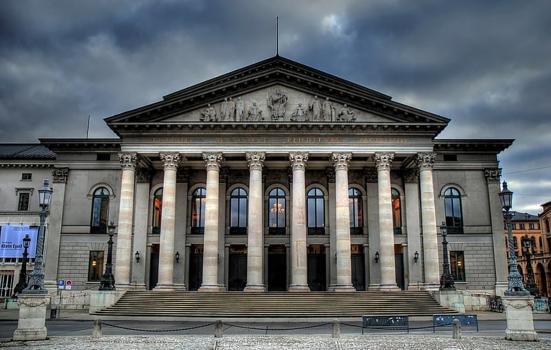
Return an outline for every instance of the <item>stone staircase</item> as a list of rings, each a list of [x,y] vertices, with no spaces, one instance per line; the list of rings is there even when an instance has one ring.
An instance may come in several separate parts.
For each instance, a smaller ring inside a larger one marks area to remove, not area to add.
[[[233,292],[202,293],[196,292],[138,291],[127,291],[115,305],[99,311],[93,314],[101,316],[148,317],[180,317],[203,318],[302,318],[359,317],[366,314],[379,315],[386,315],[395,314],[415,316],[426,316],[438,313],[456,313],[453,310],[440,306],[427,291],[374,292],[357,292],[345,293],[323,292],[298,293],[280,292],[255,293]]]

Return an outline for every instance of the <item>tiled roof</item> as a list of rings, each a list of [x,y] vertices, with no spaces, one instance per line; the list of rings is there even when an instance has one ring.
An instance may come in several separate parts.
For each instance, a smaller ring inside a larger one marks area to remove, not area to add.
[[[513,211],[512,214],[512,221],[539,221],[539,220],[538,216],[529,214],[530,213],[524,213]]]
[[[11,160],[20,159],[55,159],[55,153],[50,150],[46,147],[40,144],[0,144],[0,159],[13,159]]]

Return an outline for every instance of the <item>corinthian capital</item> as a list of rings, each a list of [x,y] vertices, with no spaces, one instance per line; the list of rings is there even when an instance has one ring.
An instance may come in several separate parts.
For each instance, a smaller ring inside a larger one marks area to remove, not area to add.
[[[119,157],[121,166],[124,169],[135,169],[137,157],[137,153],[119,153]]]
[[[417,163],[420,170],[428,170],[433,168],[434,162],[436,157],[436,153],[434,152],[423,152],[417,154]]]
[[[290,152],[289,157],[293,170],[297,169],[299,170],[303,170],[305,169],[309,154],[307,153],[309,152]]]
[[[388,153],[375,153],[375,157],[376,165],[377,170],[390,170],[391,165],[394,158],[394,153],[386,152]]]
[[[262,170],[263,165],[265,158],[265,153],[263,152],[247,152],[246,155],[246,159],[247,159],[250,170]]]
[[[170,169],[177,169],[178,166],[181,159],[181,157],[179,153],[161,153],[160,156],[161,159],[165,170]]]
[[[220,152],[212,152],[210,153],[202,153],[204,161],[205,159],[206,165],[206,169],[209,170],[218,170],[220,169],[220,165],[223,159],[222,153]]]
[[[332,153],[331,158],[334,164],[335,170],[347,170],[349,165],[349,163],[352,157],[352,153]]]

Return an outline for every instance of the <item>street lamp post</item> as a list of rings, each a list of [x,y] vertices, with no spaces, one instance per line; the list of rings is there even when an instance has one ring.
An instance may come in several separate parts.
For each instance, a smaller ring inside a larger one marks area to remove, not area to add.
[[[108,227],[108,233],[109,237],[108,244],[108,251],[105,272],[102,277],[99,290],[115,290],[115,280],[112,271],[112,255],[113,237],[116,225],[111,221]]]
[[[538,296],[539,294],[539,290],[535,282],[534,274],[531,263],[532,253],[532,248],[531,239],[526,235],[521,238],[523,254],[526,260],[527,268],[527,276],[528,276],[526,288],[530,293],[531,295]]]
[[[517,269],[517,259],[515,251],[511,224],[512,214],[510,210],[512,207],[512,203],[513,191],[508,190],[506,181],[503,181],[503,187],[499,195],[508,232],[509,260],[508,288],[505,292],[505,296],[527,296],[531,294],[524,288],[522,277]]]
[[[442,235],[443,255],[443,272],[440,279],[440,290],[455,290],[454,278],[450,271],[450,267],[448,257],[448,251],[447,244],[448,246],[447,237],[447,227],[444,221],[440,227]]]
[[[15,296],[21,293],[27,286],[27,270],[26,270],[28,254],[28,247],[29,249],[31,239],[27,233],[23,239],[23,248],[24,248],[22,265],[19,277],[19,281],[15,288],[14,289],[14,293],[13,295]]]
[[[38,190],[39,194],[39,204],[41,209],[40,214],[40,225],[37,239],[37,243],[34,267],[29,279],[27,287],[23,290],[22,294],[47,294],[47,291],[44,287],[43,253],[45,237],[45,221],[49,213],[49,208],[53,191],[49,186],[49,181],[45,178],[42,189]]]

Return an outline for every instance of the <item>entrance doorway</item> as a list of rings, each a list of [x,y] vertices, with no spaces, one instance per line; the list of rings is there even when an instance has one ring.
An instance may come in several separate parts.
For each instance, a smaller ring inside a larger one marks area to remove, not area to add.
[[[325,247],[322,245],[308,245],[307,266],[308,284],[311,291],[326,291],[326,262]]]
[[[284,245],[270,245],[268,249],[268,291],[287,291],[287,272],[286,249]]]
[[[352,283],[357,291],[365,291],[365,259],[363,250],[361,245],[351,245],[351,253],[352,275]]]
[[[403,290],[405,289],[404,270],[404,258],[403,260],[404,254],[402,253],[395,253],[395,268],[396,282],[398,287]]]
[[[149,274],[149,283],[148,287],[150,290],[154,288],[157,284],[158,282],[158,278],[159,256],[159,244],[153,244],[151,247],[150,261]]]
[[[191,245],[190,249],[189,266],[189,285],[188,287],[190,291],[194,291],[198,290],[201,285],[202,281],[203,257],[203,245]]]
[[[229,255],[228,278],[228,291],[240,291],[244,290],[247,280],[247,250],[246,246],[242,245],[231,245],[229,248]]]

